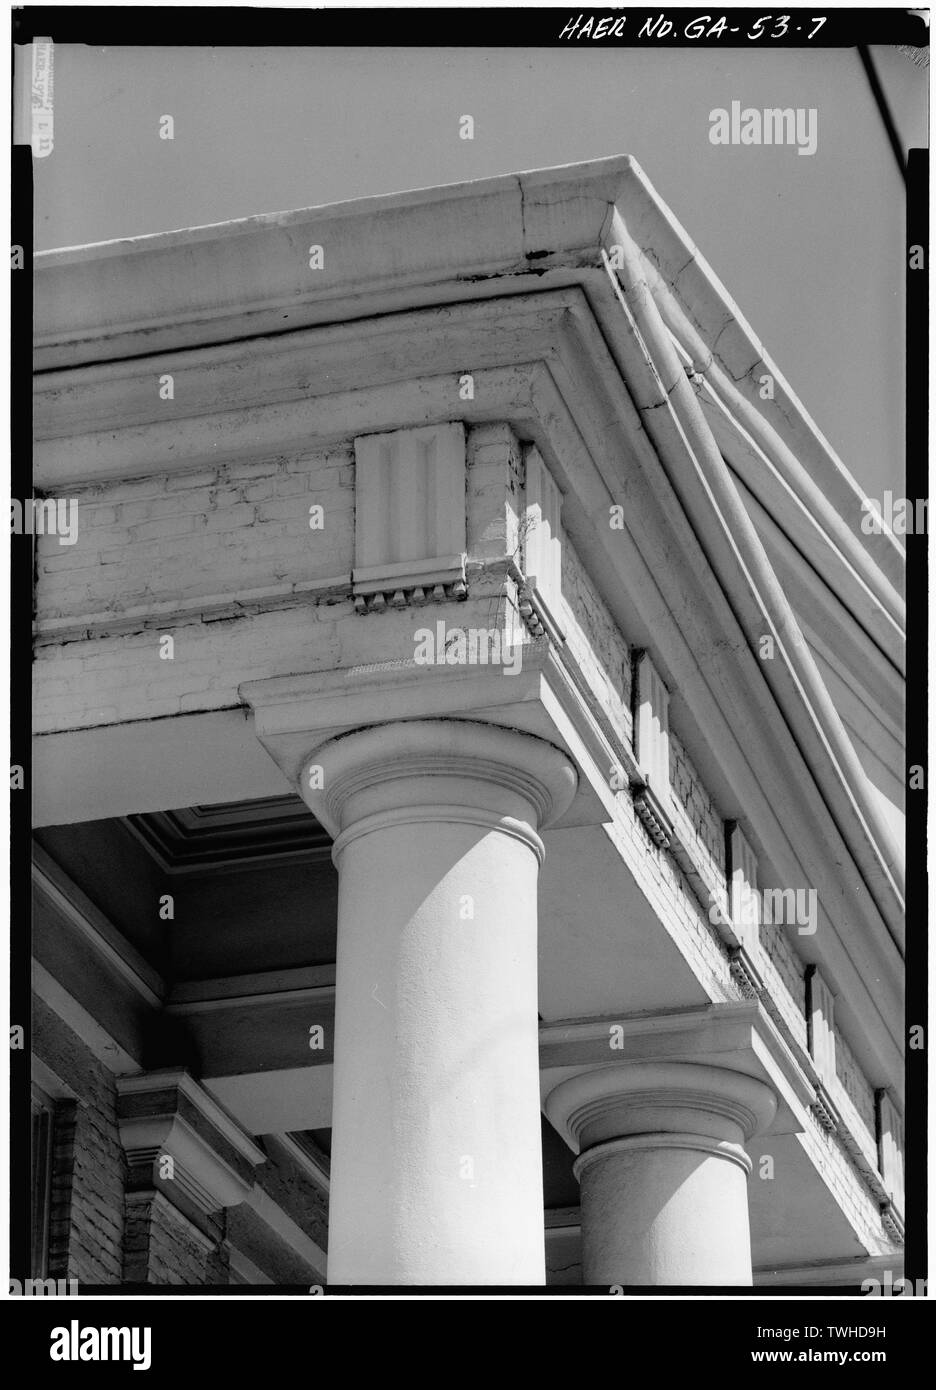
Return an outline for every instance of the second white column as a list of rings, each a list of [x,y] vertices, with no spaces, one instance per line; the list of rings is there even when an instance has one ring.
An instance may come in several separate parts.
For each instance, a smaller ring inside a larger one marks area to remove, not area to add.
[[[592,1285],[655,1286],[751,1286],[752,1278],[747,1182],[752,1167],[743,1144],[770,1124],[776,1109],[776,1095],[762,1080],[727,1068],[671,1060],[602,1066],[564,1079],[547,1098],[546,1114],[579,1152],[574,1168],[581,1185],[583,1283]]]

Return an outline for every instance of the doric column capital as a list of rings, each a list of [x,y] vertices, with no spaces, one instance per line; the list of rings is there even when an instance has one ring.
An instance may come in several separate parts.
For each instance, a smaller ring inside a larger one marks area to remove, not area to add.
[[[591,1150],[630,1147],[699,1147],[731,1157],[742,1155],[744,1142],[769,1127],[778,1104],[773,1089],[755,1077],[725,1068],[683,1062],[641,1062],[601,1067],[574,1075],[561,1082],[548,1096],[545,1113],[579,1157],[578,1166]]]
[[[472,721],[435,719],[402,721],[365,727],[330,740],[307,755],[300,773],[300,792],[312,811],[336,837],[334,852],[337,861],[349,841],[387,826],[421,822],[470,824],[508,834],[525,841],[542,860],[543,850],[537,832],[563,814],[575,794],[578,774],[567,756],[542,739],[505,728]]]
[[[677,1061],[643,1061],[602,1067],[567,1077],[547,1097],[546,1114],[579,1155],[573,1167],[581,1186],[584,1282],[598,1284],[653,1285],[750,1285],[752,1277],[746,1185],[752,1166],[744,1142],[770,1125],[777,1103],[772,1089],[761,1080],[726,1067]]]

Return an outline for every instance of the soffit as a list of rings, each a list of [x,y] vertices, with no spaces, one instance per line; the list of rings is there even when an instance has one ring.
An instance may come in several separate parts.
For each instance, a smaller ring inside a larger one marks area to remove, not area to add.
[[[127,816],[123,821],[166,873],[204,873],[287,858],[329,858],[332,840],[298,796],[289,795],[246,802],[228,803]]]

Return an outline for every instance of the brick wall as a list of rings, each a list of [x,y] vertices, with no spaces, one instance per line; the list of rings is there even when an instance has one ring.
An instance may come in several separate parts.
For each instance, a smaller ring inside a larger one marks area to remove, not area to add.
[[[116,1095],[113,1077],[82,1042],[41,1000],[33,999],[33,1045],[36,1055],[74,1094],[74,1099],[56,1104],[53,1156],[52,1209],[50,1241],[49,1277],[75,1279],[82,1283],[117,1284],[121,1276],[125,1164],[116,1124]]]
[[[37,632],[34,722],[36,733],[234,706],[240,681],[297,670],[297,653],[312,651],[321,667],[338,664],[333,580],[349,578],[353,562],[354,492],[353,452],[349,446],[336,451],[90,485],[75,492],[77,542],[63,547],[54,534],[37,538]],[[160,635],[171,634],[175,645],[171,660],[160,657]],[[310,529],[310,506],[323,507],[323,529]],[[337,605],[344,617],[354,612],[348,601]]]
[[[196,1224],[161,1192],[149,1186],[129,1192],[127,1167],[118,1132],[116,1087],[113,1075],[52,1010],[36,997],[33,1001],[33,1051],[72,1097],[55,1100],[48,1278],[77,1280],[81,1285],[151,1284],[185,1286],[228,1286],[231,1281],[227,1233],[229,1213],[221,1212]],[[257,1169],[256,1180],[280,1210],[324,1250],[327,1244],[327,1198],[296,1164],[279,1141],[272,1137],[262,1140],[268,1160]],[[253,1242],[247,1252],[254,1261],[284,1282],[305,1282],[307,1270],[263,1222],[254,1220]]]
[[[675,732],[670,729],[670,786],[673,805],[674,825],[704,884],[718,903],[725,901],[725,837],[724,822],[708,794],[684,746]]]
[[[632,737],[631,693],[631,662],[629,648],[611,614],[588,575],[568,537],[563,539],[561,581],[562,597],[561,612],[556,615],[565,632],[567,646],[579,665],[584,678],[613,724],[621,740],[629,744]]]
[[[350,572],[353,561],[354,455],[350,447],[334,452],[222,465],[215,469],[156,475],[141,479],[92,484],[71,494],[77,518],[77,542],[63,547],[55,535],[37,537],[39,631],[50,633],[60,626],[100,622],[152,612],[158,603],[172,608],[255,593],[288,595],[304,583]],[[317,503],[325,510],[322,529],[310,529],[310,506]]]
[[[328,1227],[328,1198],[296,1164],[289,1153],[275,1136],[264,1136],[261,1142],[268,1159],[257,1171],[257,1182],[279,1207],[323,1250],[327,1249]]]
[[[466,443],[467,536],[469,563],[500,559],[510,554],[519,562],[519,519],[523,505],[523,466],[520,444],[507,424],[487,424],[469,428]]]
[[[158,1192],[125,1193],[128,1172],[118,1130],[115,1079],[86,1046],[41,1000],[33,999],[33,1052],[75,1096],[56,1102],[53,1132],[53,1166],[48,1277],[78,1280],[80,1284],[115,1285],[125,1282],[168,1284],[228,1284],[227,1252],[220,1240],[209,1241]]]
[[[158,626],[127,636],[115,636],[38,647],[34,669],[34,729],[38,733],[237,706],[241,703],[237,692],[240,681],[291,673],[298,669],[323,669],[338,664],[339,641],[336,617],[353,618],[351,602],[335,606],[310,603],[273,612],[248,611],[218,621],[195,619]],[[162,659],[159,637],[162,632],[173,635],[173,659]]]
[[[807,1032],[805,1008],[805,967],[787,938],[783,925],[760,923],[759,940],[763,954],[761,969],[767,988],[795,1039],[803,1049],[807,1050]]]
[[[836,1074],[846,1093],[851,1100],[867,1132],[873,1138],[876,1134],[876,1123],[874,1090],[865,1077],[857,1060],[841,1033],[836,1028],[835,1033],[836,1065]]]
[[[192,1223],[179,1213],[161,1192],[149,1190],[127,1194],[123,1274],[123,1282],[194,1286],[226,1286],[229,1282],[229,1259],[224,1242],[210,1240]]]

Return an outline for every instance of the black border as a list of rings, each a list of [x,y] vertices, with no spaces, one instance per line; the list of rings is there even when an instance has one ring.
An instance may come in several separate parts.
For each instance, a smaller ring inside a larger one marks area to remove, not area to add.
[[[906,865],[907,895],[906,1027],[908,1035],[915,1024],[928,1028],[928,940],[927,816],[926,790],[910,790],[910,768],[921,765],[928,788],[927,743],[928,717],[928,534],[905,536],[907,555],[907,705],[906,717],[907,803]],[[928,423],[929,345],[928,339],[929,175],[928,150],[910,149],[908,162],[906,304],[906,496],[928,499]],[[925,1278],[927,1270],[927,1050],[907,1047],[905,1078],[905,1206],[915,1217],[907,1222],[905,1254],[907,1277]],[[912,270],[910,248],[918,244],[925,248],[925,267]]]
[[[626,15],[629,32],[616,46],[638,46],[633,35],[647,16],[695,17],[706,10],[585,10],[561,10],[308,10],[30,6],[11,12],[15,44],[49,36],[56,42],[168,46],[295,45],[498,47],[563,46],[557,34],[570,15]],[[31,681],[34,558],[32,537],[21,536],[11,545],[11,760],[25,769],[25,791],[11,791],[11,1024],[24,1027],[25,1047],[11,1052],[11,1277],[28,1278],[29,1214],[30,899]],[[907,168],[907,244],[926,248],[926,268],[906,271],[906,492],[914,498],[928,497],[928,150],[910,150]],[[31,497],[32,381],[32,159],[27,146],[12,148],[13,241],[24,248],[24,271],[11,270],[11,402],[12,496]],[[907,1052],[905,1109],[907,1210],[906,1277],[914,1281],[927,1275],[926,1049]],[[907,536],[908,648],[907,767],[926,764],[928,537]],[[907,850],[908,897],[907,1026],[927,1023],[927,905],[925,793],[908,791]],[[14,1307],[43,1305],[53,1322],[91,1321],[93,1305],[83,1301],[106,1295],[99,1321],[114,1322],[113,1299],[145,1294],[147,1321],[152,1309],[173,1298],[231,1300],[261,1296],[265,1305],[311,1296],[308,1287],[163,1288],[122,1286],[79,1286],[80,1305],[21,1298]],[[872,44],[928,46],[928,32],[920,15],[893,9],[835,9],[812,44],[793,34],[759,47],[850,47]],[[748,1299],[769,1300],[771,1307],[757,1315],[760,1321],[784,1326],[784,1300],[801,1299],[800,1309],[843,1295],[860,1300],[854,1284],[832,1287],[670,1289],[629,1289],[626,1296],[644,1292],[655,1300],[645,1311],[679,1299],[679,1323],[716,1299],[737,1300],[736,1314]],[[415,1294],[432,1299],[448,1296],[608,1297],[608,1290],[558,1286],[485,1288],[325,1289],[325,1297],[380,1295],[380,1301]],[[640,46],[755,47],[742,37],[690,41],[678,34],[641,42]],[[724,9],[710,12],[747,27],[762,11]],[[868,1320],[853,1302],[838,1307],[834,1321]],[[874,1315],[900,1301],[896,1298],[874,1301]],[[788,11],[794,18],[812,13],[801,9]]]
[[[770,48],[830,48],[863,45],[928,46],[928,29],[918,12],[891,8],[825,10],[825,22],[810,41],[807,37],[824,8],[775,8],[775,19],[782,11],[791,22],[783,34],[779,24],[755,26],[766,15],[763,9],[706,6],[635,9],[615,7],[592,8],[573,2],[567,8],[417,9],[303,9],[124,6],[26,6],[13,11],[14,43],[29,43],[35,37],[96,45],[211,46],[254,45],[504,47],[597,46],[592,36],[561,38],[564,26],[581,16],[583,29],[589,18],[625,18],[620,37],[602,37],[597,43],[619,47]],[[690,37],[684,32],[694,19],[710,15],[709,32],[723,15],[729,27],[718,36]],[[648,34],[640,35],[647,21],[656,27]],[[658,22],[662,17],[673,29],[664,31]]]
[[[12,534],[10,553],[10,721],[11,763],[23,768],[23,788],[10,790],[10,1026],[23,1028],[23,1049],[10,1048],[10,1276],[29,1266],[30,1157],[31,957],[31,898],[32,692],[31,683],[34,570],[34,537]],[[33,194],[31,150],[26,146],[13,146],[11,167],[12,195],[11,234],[13,245],[23,247],[23,269],[11,269],[10,399],[11,403],[11,497],[32,497],[32,436]]]

